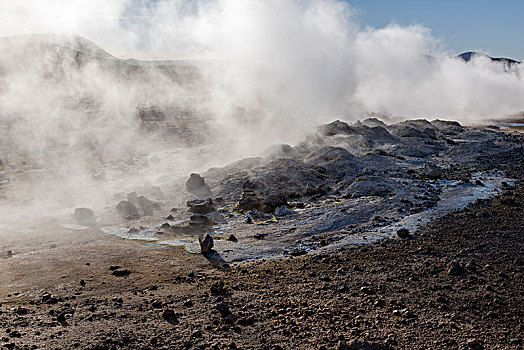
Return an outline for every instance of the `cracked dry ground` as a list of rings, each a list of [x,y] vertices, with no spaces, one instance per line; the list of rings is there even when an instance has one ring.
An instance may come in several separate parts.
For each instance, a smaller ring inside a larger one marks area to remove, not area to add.
[[[524,188],[515,187],[492,199],[478,202],[459,212],[443,217],[409,239],[385,241],[365,246],[347,248],[337,253],[235,264],[229,270],[213,270],[203,256],[187,254],[177,250],[155,250],[136,243],[125,242],[125,249],[115,242],[115,254],[90,254],[90,266],[77,267],[74,286],[61,281],[60,270],[49,275],[47,289],[1,296],[0,333],[1,345],[8,348],[151,349],[207,348],[278,349],[374,349],[387,348],[410,349],[522,349],[524,335]],[[118,263],[132,272],[128,276],[118,277],[111,275],[108,263]],[[85,265],[81,249],[76,263]],[[85,275],[86,286],[77,282]]]

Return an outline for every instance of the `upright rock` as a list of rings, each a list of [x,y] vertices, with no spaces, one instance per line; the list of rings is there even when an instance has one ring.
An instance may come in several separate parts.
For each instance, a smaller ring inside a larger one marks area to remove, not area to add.
[[[189,178],[186,182],[185,186],[186,186],[187,191],[199,198],[203,199],[212,197],[212,193],[209,187],[205,183],[205,179],[198,174],[192,173]]]
[[[199,236],[199,241],[201,249],[202,254],[206,254],[211,252],[214,245],[213,239],[211,235],[209,233],[205,233],[205,234]]]

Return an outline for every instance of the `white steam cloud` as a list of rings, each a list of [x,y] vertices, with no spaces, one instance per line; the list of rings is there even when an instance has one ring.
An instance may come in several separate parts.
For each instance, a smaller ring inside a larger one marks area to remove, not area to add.
[[[0,8],[9,15],[0,25],[0,33],[5,35],[23,32],[65,32],[85,36],[117,56],[133,56],[141,58],[178,58],[211,60],[221,67],[213,72],[213,81],[217,86],[214,104],[215,110],[228,113],[232,107],[268,107],[274,115],[270,123],[288,120],[309,125],[336,117],[357,118],[359,112],[379,112],[406,117],[440,117],[455,118],[498,117],[524,109],[524,83],[521,73],[507,74],[503,68],[481,58],[467,65],[451,56],[431,34],[429,29],[418,25],[403,27],[392,25],[380,29],[359,27],[352,8],[345,2],[333,0],[268,0],[264,1],[212,0],[117,0],[112,2],[87,0],[34,0],[14,1],[0,1]]]
[[[192,114],[207,118],[214,126],[213,136],[224,143],[231,142],[239,153],[249,154],[273,142],[294,142],[319,123],[336,119],[355,120],[373,112],[391,116],[472,120],[503,117],[524,110],[524,65],[513,66],[510,71],[480,55],[467,64],[445,49],[445,45],[432,36],[430,29],[417,25],[403,27],[393,24],[383,28],[362,28],[358,23],[358,13],[346,2],[334,0],[134,0],[0,0],[0,36],[36,33],[63,33],[36,40],[31,36],[0,39],[0,120],[3,126],[2,144],[16,149],[19,154],[45,158],[62,170],[62,174],[91,172],[93,154],[111,159],[150,150],[153,138],[142,135],[136,117],[137,106],[157,106],[167,114]],[[119,58],[191,60],[177,62],[178,70],[129,65],[106,54],[90,44],[70,35],[81,35]],[[86,203],[92,195],[84,190],[82,199]],[[65,186],[59,186],[67,197],[71,191]],[[49,50],[50,42],[61,44]],[[198,65],[198,73],[189,66]],[[80,48],[87,55],[77,55]]]

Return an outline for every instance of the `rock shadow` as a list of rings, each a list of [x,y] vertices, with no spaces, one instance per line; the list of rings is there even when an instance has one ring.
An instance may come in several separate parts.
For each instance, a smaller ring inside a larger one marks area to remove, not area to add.
[[[216,250],[211,250],[211,252],[207,253],[203,253],[203,255],[210,263],[213,267],[219,270],[227,270],[231,267],[230,266]]]

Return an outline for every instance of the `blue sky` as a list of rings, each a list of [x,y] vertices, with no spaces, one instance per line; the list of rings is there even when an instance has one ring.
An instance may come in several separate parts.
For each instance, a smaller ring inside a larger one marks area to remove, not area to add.
[[[504,56],[520,60],[524,59],[524,0],[432,0],[347,0],[351,5],[360,11],[356,18],[363,27],[367,25],[377,28],[381,28],[392,22],[402,25],[421,24],[431,29],[434,36],[443,41],[445,47],[460,53],[465,51],[480,50],[496,56]]]

